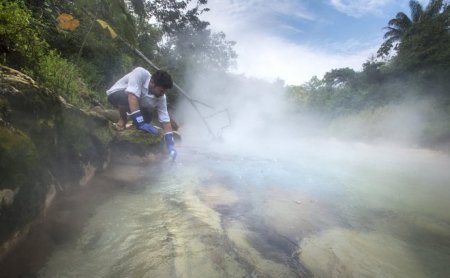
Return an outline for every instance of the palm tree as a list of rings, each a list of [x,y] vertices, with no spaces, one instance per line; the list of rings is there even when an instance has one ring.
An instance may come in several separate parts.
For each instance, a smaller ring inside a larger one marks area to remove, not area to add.
[[[443,11],[448,9],[448,4],[443,2],[445,0],[430,0],[430,1],[424,10],[421,4],[416,0],[410,0],[409,5],[411,12],[411,19],[405,13],[401,12],[397,13],[396,17],[390,20],[387,27],[384,28],[388,30],[384,35],[385,40],[378,51],[378,57],[387,56],[392,48],[397,49],[403,38],[411,31],[413,26],[433,19],[440,15]]]

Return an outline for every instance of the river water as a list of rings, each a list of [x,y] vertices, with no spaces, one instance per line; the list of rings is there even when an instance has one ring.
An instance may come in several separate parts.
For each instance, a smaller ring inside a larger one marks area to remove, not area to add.
[[[120,187],[97,207],[76,237],[57,246],[39,273],[41,277],[450,277],[450,158],[434,151],[338,142],[322,142],[310,142],[293,151],[288,148],[270,154],[250,152],[244,155],[236,148],[205,147],[186,144],[179,147],[179,159],[173,164],[166,162],[148,165],[116,165],[105,179],[122,178],[127,175],[140,176],[126,186]],[[268,145],[265,150],[278,148]]]

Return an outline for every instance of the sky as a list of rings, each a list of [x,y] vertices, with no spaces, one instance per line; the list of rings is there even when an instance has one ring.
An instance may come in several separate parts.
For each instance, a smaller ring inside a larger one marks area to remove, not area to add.
[[[230,71],[250,77],[255,77],[271,81],[278,79],[284,80],[287,85],[300,85],[308,81],[314,76],[321,78],[330,69],[349,67],[355,70],[361,70],[362,64],[372,56],[376,56],[376,52],[383,41],[384,28],[389,20],[394,17],[400,11],[410,14],[408,0],[253,0],[209,0],[207,6],[211,11],[201,14],[201,19],[211,22],[210,28],[215,32],[224,31],[227,39],[237,42],[234,48],[238,56],[236,66]],[[418,1],[425,6],[429,1]]]

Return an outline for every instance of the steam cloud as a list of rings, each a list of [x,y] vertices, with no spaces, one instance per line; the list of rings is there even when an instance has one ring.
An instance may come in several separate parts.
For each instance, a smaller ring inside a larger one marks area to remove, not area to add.
[[[334,119],[330,124],[324,124],[310,115],[294,113],[294,105],[288,102],[283,81],[270,83],[266,81],[239,76],[214,73],[200,73],[193,71],[189,75],[190,85],[190,93],[192,98],[200,100],[214,107],[214,110],[198,104],[201,114],[207,117],[207,122],[215,136],[222,140],[222,145],[230,145],[231,149],[249,152],[265,153],[276,153],[288,149],[292,150],[306,147],[301,144],[310,141],[329,141],[340,140],[413,146],[420,142],[422,136],[430,127],[431,121],[440,117],[433,109],[433,103],[424,99],[418,100],[412,100],[402,103],[390,104],[376,109],[364,111],[360,113]],[[211,136],[202,120],[189,103],[183,99],[178,108],[177,118],[182,125],[184,136],[189,144],[195,144],[195,141],[205,144],[211,143]]]

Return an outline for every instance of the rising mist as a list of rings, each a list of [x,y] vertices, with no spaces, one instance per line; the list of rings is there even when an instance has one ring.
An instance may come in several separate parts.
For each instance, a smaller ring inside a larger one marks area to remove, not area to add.
[[[177,107],[176,119],[180,122],[185,144],[197,144],[210,147],[214,150],[226,150],[236,154],[261,156],[269,158],[275,158],[282,154],[290,154],[308,152],[336,151],[336,144],[352,148],[357,145],[367,145],[393,147],[404,149],[421,148],[428,142],[424,142],[424,135],[430,130],[445,123],[445,116],[435,109],[435,103],[422,97],[401,101],[393,102],[383,106],[325,120],[321,114],[301,112],[286,92],[286,87],[282,81],[270,82],[238,75],[191,71],[188,79],[191,97],[211,105],[214,110],[197,103],[201,113],[212,131],[213,135],[209,133],[203,121],[191,104],[184,98]],[[403,90],[414,90],[404,85]]]

